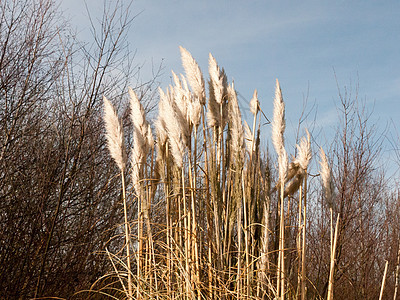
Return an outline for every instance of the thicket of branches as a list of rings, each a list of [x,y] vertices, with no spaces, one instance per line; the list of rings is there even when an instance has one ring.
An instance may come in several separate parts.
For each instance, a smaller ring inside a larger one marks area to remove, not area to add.
[[[284,100],[277,82],[274,112],[261,112],[256,92],[249,104],[254,119],[249,125],[242,119],[235,90],[224,71],[210,54],[208,81],[204,77],[187,49],[180,48],[187,77],[173,74],[173,85],[156,95],[153,81],[142,84],[138,81],[125,34],[131,22],[129,10],[118,3],[105,9],[99,24],[92,24],[93,43],[83,44],[75,37],[52,0],[0,1],[0,298],[60,297],[97,298],[108,295],[119,298],[202,299],[279,298],[296,299],[378,299],[396,299],[399,260],[400,214],[398,190],[392,186],[380,164],[382,138],[378,134],[361,102],[346,90],[338,96],[339,120],[334,141],[324,146],[326,158],[319,148],[318,136],[301,128],[304,137],[297,141],[298,147],[290,150],[284,143]],[[261,130],[272,130],[273,151],[263,151]],[[157,101],[159,113],[156,120],[146,120],[146,113]],[[266,125],[265,115],[274,122]],[[113,106],[121,113],[119,120]],[[385,260],[388,268],[384,277]]]
[[[1,1],[0,6],[0,297],[9,299],[48,295],[67,296],[85,287],[107,271],[109,263],[95,253],[103,250],[115,232],[115,226],[121,221],[119,194],[115,179],[115,170],[106,153],[105,139],[102,128],[102,93],[111,94],[116,102],[128,85],[137,86],[145,101],[151,96],[150,84],[138,83],[133,57],[128,48],[125,34],[131,22],[127,8],[116,2],[111,7],[105,7],[103,18],[97,23],[92,23],[93,42],[79,41],[69,23],[65,21],[55,2],[50,0]]]

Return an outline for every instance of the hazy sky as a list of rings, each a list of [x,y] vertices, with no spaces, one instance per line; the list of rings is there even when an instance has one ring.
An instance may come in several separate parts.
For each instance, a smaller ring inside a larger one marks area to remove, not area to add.
[[[338,91],[335,74],[340,88],[352,86],[353,96],[359,85],[359,98],[366,101],[368,109],[374,111],[372,118],[383,127],[391,122],[400,129],[400,1],[231,1],[135,0],[132,7],[133,16],[138,14],[129,33],[130,46],[137,51],[137,63],[146,62],[141,76],[150,78],[152,61],[156,66],[163,61],[164,71],[161,80],[163,88],[170,83],[170,71],[183,72],[180,61],[179,44],[190,51],[206,75],[209,51],[213,54],[220,65],[224,67],[229,79],[233,81],[241,96],[241,107],[247,110],[247,102],[251,99],[254,89],[258,90],[262,107],[268,117],[272,115],[272,103],[276,77],[280,81],[286,106],[289,133],[295,128],[307,93],[309,108],[315,105],[313,112],[317,111],[317,124],[326,129],[335,125],[337,121]],[[63,0],[62,7],[76,22],[76,27],[85,26],[85,9],[82,0]],[[88,0],[87,5],[93,13],[101,12],[102,6],[98,0]]]

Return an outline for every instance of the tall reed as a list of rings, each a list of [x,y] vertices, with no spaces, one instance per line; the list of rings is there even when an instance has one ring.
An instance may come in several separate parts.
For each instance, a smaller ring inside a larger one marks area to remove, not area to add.
[[[122,125],[110,101],[105,97],[103,97],[104,107],[104,119],[106,130],[106,136],[109,150],[111,155],[115,161],[119,168],[121,173],[122,187],[122,196],[124,209],[125,239],[127,267],[128,283],[128,294],[131,299],[133,294],[132,291],[131,265],[130,263],[130,232],[127,213],[126,193],[125,182],[125,178],[124,174],[126,157],[125,156],[125,152],[123,130]]]

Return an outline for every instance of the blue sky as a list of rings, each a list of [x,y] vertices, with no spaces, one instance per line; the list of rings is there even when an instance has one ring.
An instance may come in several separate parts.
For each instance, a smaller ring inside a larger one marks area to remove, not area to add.
[[[137,49],[137,63],[145,63],[142,74],[144,80],[151,78],[151,65],[163,62],[164,71],[160,81],[163,88],[170,83],[170,71],[183,72],[180,61],[179,45],[187,48],[198,62],[206,76],[208,53],[212,53],[220,65],[224,67],[230,80],[234,80],[241,97],[241,106],[245,110],[254,90],[258,90],[262,108],[267,116],[271,116],[275,77],[280,81],[286,105],[288,134],[293,133],[307,94],[310,109],[315,104],[313,112],[317,111],[317,125],[323,129],[322,136],[337,124],[337,114],[338,92],[335,74],[340,88],[352,85],[353,95],[358,84],[359,98],[365,100],[369,110],[373,110],[372,121],[379,123],[382,130],[389,122],[400,130],[400,1],[236,1],[135,0],[132,6],[132,14],[138,14],[128,34],[132,49]],[[84,26],[85,7],[82,0],[63,0],[62,7],[73,20],[77,20],[77,27]],[[101,12],[102,7],[97,0],[88,0],[87,5],[94,14]]]

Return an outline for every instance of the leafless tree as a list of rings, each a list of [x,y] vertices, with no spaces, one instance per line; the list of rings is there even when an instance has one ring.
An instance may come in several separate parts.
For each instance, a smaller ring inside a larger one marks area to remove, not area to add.
[[[65,22],[55,2],[51,0],[20,1],[0,1],[0,237],[0,297],[9,298],[55,295],[68,297],[74,292],[88,286],[106,271],[108,261],[95,253],[103,250],[112,237],[120,232],[114,227],[121,222],[120,192],[116,185],[114,167],[106,153],[102,122],[101,96],[104,92],[118,103],[129,85],[133,86],[147,101],[151,100],[154,80],[143,83],[138,82],[136,67],[126,39],[126,33],[132,21],[128,7],[118,1],[110,5],[105,3],[103,16],[99,24],[91,21],[93,43],[79,42],[69,23]]]

